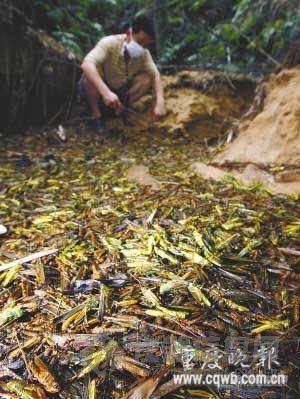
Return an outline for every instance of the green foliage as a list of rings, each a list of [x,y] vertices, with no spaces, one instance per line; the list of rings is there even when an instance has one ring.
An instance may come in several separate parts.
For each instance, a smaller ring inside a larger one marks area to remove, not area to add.
[[[228,23],[224,23],[221,27],[220,32],[223,38],[227,41],[234,43],[239,41],[240,37],[239,33],[235,30],[232,24]]]
[[[46,29],[50,25],[50,31],[57,40],[82,57],[91,47],[93,47],[98,40],[106,34],[102,21],[104,22],[108,15],[112,16],[118,7],[118,2],[114,0],[101,0],[101,2],[97,0],[73,0],[72,2],[65,0],[56,1],[54,5],[52,0],[35,0],[35,7],[47,22]]]
[[[163,60],[174,63],[182,61],[191,62],[198,65],[219,67],[223,69],[239,71],[250,70],[272,69],[275,65],[269,60],[274,59],[281,61],[290,44],[300,33],[300,6],[296,9],[290,9],[283,0],[281,8],[276,1],[246,0],[224,1],[222,5],[218,2],[213,0],[209,2],[205,0],[201,1],[191,1],[179,2],[172,10],[172,14],[188,15],[188,31],[184,30],[179,36],[174,34],[176,27],[172,26],[164,33],[175,39],[166,42]],[[197,49],[194,45],[188,46],[190,42],[197,43]]]
[[[193,1],[192,7],[191,5],[192,10],[198,11],[199,10],[207,3],[208,3],[208,0],[198,0],[194,2]]]
[[[35,0],[35,7],[47,22],[48,30],[56,39],[81,56],[94,46],[98,39],[105,35],[119,32],[120,25],[126,20],[132,19],[135,15],[147,11],[152,15],[156,23],[160,44],[159,63],[196,64],[200,66],[211,66],[229,70],[252,70],[275,67],[270,60],[274,58],[280,61],[283,57],[289,45],[300,33],[300,7],[290,7],[288,1],[266,0],[225,0],[221,2],[217,0],[166,0],[162,1],[146,0],[72,0]]]
[[[73,33],[67,32],[63,32],[59,30],[60,31],[55,31],[53,32],[53,36],[61,43],[74,52],[78,54],[81,54],[81,49],[77,42],[78,37],[76,37]]]

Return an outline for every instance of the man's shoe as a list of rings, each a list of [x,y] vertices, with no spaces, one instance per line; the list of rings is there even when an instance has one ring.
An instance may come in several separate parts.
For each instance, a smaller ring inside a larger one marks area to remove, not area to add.
[[[125,109],[121,112],[120,116],[124,125],[130,127],[135,126],[135,123],[130,119],[130,115],[134,114],[134,111],[132,111],[129,109]]]
[[[123,146],[127,145],[129,140],[128,137],[126,137],[123,133],[120,137],[120,144]]]
[[[30,159],[26,154],[23,154],[20,159],[16,161],[16,166],[23,167],[28,167],[32,165],[32,161]]]
[[[105,131],[106,124],[105,123],[105,119],[104,121],[103,117],[98,117],[94,119],[93,123],[93,127],[96,133],[101,134],[103,134]]]

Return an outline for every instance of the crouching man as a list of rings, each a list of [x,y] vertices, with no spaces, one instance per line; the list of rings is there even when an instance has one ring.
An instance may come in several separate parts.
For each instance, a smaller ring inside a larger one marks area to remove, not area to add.
[[[140,98],[152,90],[154,94],[155,103],[153,109],[153,118],[157,119],[165,115],[164,96],[159,72],[147,48],[154,40],[155,35],[153,26],[150,20],[144,16],[140,16],[133,21],[132,26],[125,34],[121,34],[108,36],[101,39],[93,50],[88,53],[81,66],[83,73],[79,83],[79,93],[87,102],[93,118],[94,128],[97,133],[103,133],[105,130],[105,109],[113,110],[114,114],[121,117],[125,124],[128,119],[128,109]]]

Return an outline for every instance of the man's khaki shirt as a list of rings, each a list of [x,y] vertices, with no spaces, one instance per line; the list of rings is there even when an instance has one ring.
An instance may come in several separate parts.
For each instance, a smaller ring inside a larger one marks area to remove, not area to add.
[[[118,89],[126,83],[138,73],[145,72],[149,74],[153,78],[159,74],[158,70],[150,54],[149,50],[145,50],[144,54],[140,57],[129,59],[127,69],[128,77],[126,71],[126,65],[124,55],[124,45],[126,42],[126,34],[121,34],[119,35],[113,35],[102,38],[94,48],[89,52],[85,58],[85,60],[93,62],[95,64],[100,75],[108,85],[112,88]]]

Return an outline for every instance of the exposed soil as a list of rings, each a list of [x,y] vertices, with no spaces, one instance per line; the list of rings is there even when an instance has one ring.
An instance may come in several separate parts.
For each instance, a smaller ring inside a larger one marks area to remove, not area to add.
[[[300,66],[289,70],[284,70],[277,75],[271,76],[266,88],[267,93],[263,110],[252,120],[247,120],[242,123],[240,127],[240,134],[232,144],[227,145],[224,151],[216,157],[217,161],[266,163],[286,164],[299,166],[300,162]]]
[[[163,79],[166,101],[166,117],[161,121],[154,123],[151,117],[152,108],[150,95],[136,105],[137,114],[132,118],[137,126],[126,131],[129,135],[133,132],[140,132],[146,130],[151,130],[181,136],[202,142],[208,139],[221,137],[228,128],[250,105],[253,98],[256,82],[253,78],[246,78],[242,75],[203,71],[198,72],[188,71],[183,71],[176,75],[172,76],[165,76]],[[118,121],[112,120],[110,124],[111,129],[119,128]]]

